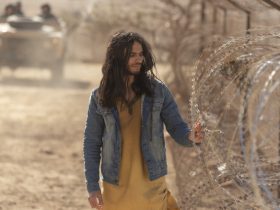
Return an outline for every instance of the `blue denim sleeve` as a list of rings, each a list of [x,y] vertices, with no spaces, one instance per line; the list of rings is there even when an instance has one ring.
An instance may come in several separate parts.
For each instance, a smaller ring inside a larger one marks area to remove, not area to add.
[[[161,118],[162,118],[168,132],[175,141],[180,144],[184,146],[190,147],[193,146],[193,143],[188,137],[190,130],[187,124],[182,118],[180,114],[176,103],[171,93],[167,87],[163,84],[163,89],[164,99],[162,108],[161,113]]]
[[[102,115],[97,112],[97,106],[96,101],[94,97],[94,91],[90,97],[89,104],[88,113],[85,127],[84,136],[83,153],[84,151],[84,166],[86,182],[88,192],[100,191],[99,180],[99,168],[101,156],[102,138],[104,127],[104,123]]]

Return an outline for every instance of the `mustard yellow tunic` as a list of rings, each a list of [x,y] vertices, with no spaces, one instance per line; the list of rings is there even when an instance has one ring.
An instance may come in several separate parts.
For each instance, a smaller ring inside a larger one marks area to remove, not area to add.
[[[175,201],[170,194],[166,187],[165,177],[161,177],[153,181],[149,180],[146,166],[145,166],[141,150],[140,140],[141,118],[141,101],[139,97],[132,107],[132,114],[130,114],[125,106],[118,105],[118,111],[120,120],[122,144],[122,152],[120,168],[119,185],[113,185],[104,181],[103,184],[103,192],[104,210],[157,210],[178,209]],[[170,203],[170,208],[167,208],[167,203]]]

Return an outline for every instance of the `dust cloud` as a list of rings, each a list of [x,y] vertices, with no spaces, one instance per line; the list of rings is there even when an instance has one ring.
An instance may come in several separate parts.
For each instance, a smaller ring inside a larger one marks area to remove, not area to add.
[[[0,172],[0,210],[31,209],[88,209],[87,196],[84,182],[82,152],[83,131],[89,94],[93,88],[97,86],[101,77],[100,65],[73,63],[68,63],[65,67],[65,79],[55,83],[50,80],[50,72],[46,70],[22,68],[12,73],[9,69],[2,69],[0,79],[0,137],[1,141],[0,148],[0,161],[1,165]]]

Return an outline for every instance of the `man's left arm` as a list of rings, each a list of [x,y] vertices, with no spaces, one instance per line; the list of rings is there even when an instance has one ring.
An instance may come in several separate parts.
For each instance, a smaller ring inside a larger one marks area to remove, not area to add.
[[[182,118],[179,112],[178,107],[171,93],[168,88],[164,85],[163,86],[164,99],[161,114],[161,118],[162,118],[168,132],[175,141],[180,144],[184,146],[191,147],[194,143],[198,146],[201,142],[203,137],[202,138],[201,131],[202,131],[201,124],[198,122],[194,124],[192,131],[187,124]]]

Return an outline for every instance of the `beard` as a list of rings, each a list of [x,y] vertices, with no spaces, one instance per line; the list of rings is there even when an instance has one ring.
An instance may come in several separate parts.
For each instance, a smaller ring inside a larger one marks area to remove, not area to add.
[[[133,72],[127,71],[126,74],[131,76],[135,76],[139,75],[141,71],[135,72]]]
[[[132,72],[134,71],[129,71],[127,68],[126,73],[126,74],[132,76],[136,76],[140,74],[142,70],[141,69],[138,71]]]

